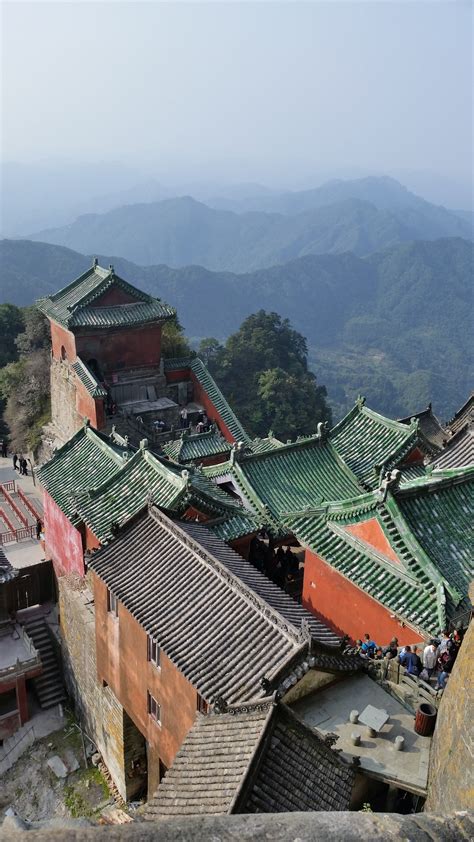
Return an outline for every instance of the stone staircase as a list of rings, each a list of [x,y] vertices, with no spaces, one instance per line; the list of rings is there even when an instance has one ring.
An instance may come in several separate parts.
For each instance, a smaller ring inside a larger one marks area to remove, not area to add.
[[[66,700],[66,696],[61,671],[48,626],[43,616],[31,618],[25,621],[24,628],[34,644],[35,648],[39,651],[43,668],[42,672],[37,678],[33,679],[33,684],[41,709],[50,708]]]

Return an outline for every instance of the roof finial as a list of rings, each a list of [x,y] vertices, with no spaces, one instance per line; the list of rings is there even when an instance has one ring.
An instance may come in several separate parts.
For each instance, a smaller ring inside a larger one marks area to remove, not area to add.
[[[147,450],[148,448],[148,440],[149,439],[145,438],[141,440],[140,439],[139,446],[141,450]]]
[[[114,274],[114,268],[113,264],[109,264],[109,272],[112,274]]]
[[[98,265],[98,259],[99,258],[95,257],[93,259],[93,268],[96,268]]]
[[[365,405],[366,399],[364,395],[358,394],[357,398],[355,403],[359,410]]]

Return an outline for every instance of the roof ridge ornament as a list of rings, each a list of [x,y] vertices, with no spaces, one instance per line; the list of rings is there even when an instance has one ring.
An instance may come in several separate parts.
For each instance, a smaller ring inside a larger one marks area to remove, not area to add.
[[[96,257],[93,258],[92,268],[95,269],[98,265],[98,258]]]
[[[366,397],[360,394],[356,397],[355,405],[360,411],[362,409],[366,402]]]
[[[393,493],[399,488],[401,476],[401,471],[397,469],[395,469],[386,472],[384,477],[381,480],[378,490],[378,494],[380,502],[385,502],[389,490]]]
[[[144,450],[142,451],[148,450],[148,440],[147,438],[143,438],[139,443],[140,450]]]
[[[109,273],[112,275],[116,274],[115,273],[114,266],[113,264],[109,264]]]
[[[317,423],[317,436],[321,442],[326,440],[329,432],[329,426],[327,421]]]

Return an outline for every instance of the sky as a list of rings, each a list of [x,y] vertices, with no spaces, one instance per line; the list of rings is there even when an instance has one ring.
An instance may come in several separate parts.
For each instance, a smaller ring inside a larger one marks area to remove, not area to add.
[[[466,184],[472,178],[472,6],[470,2],[391,1],[363,2],[245,2],[183,3],[134,2],[30,3],[17,0],[2,4],[2,161],[45,161],[59,158],[76,161],[117,161],[164,178],[217,178],[299,186],[319,172],[423,172]]]

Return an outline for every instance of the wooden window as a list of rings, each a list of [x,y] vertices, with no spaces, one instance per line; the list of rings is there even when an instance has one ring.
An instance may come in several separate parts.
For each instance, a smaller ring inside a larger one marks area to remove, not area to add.
[[[201,713],[206,714],[208,710],[208,706],[206,701],[198,694],[197,695],[197,711]]]
[[[148,661],[152,662],[156,667],[160,668],[160,648],[157,642],[153,640],[149,635],[148,638]]]
[[[155,698],[151,695],[149,691],[147,691],[148,705],[148,712],[151,717],[159,724],[161,724],[161,710],[160,705]]]
[[[108,588],[107,593],[107,608],[108,612],[112,614],[116,617],[118,617],[118,600]]]

